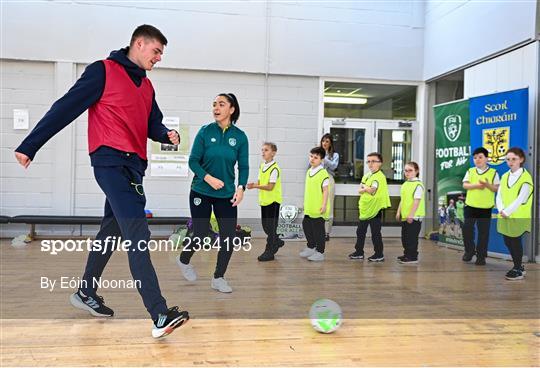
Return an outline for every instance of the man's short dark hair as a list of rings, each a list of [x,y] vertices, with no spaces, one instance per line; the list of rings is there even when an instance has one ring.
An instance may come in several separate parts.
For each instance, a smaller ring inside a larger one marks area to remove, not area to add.
[[[322,159],[324,159],[326,153],[324,149],[322,147],[318,146],[313,148],[310,151],[311,154],[317,155]]]
[[[166,46],[168,41],[167,40],[160,30],[153,26],[144,24],[137,27],[133,33],[130,42],[130,46],[132,46],[136,39],[140,37],[144,37],[146,39],[151,39],[159,41],[163,46]]]
[[[477,147],[473,152],[473,157],[478,154],[482,154],[487,158],[489,155],[489,153],[487,149],[483,147]]]
[[[383,162],[383,158],[381,154],[377,152],[372,152],[367,155],[367,157],[373,156],[371,157],[377,157],[378,161]]]

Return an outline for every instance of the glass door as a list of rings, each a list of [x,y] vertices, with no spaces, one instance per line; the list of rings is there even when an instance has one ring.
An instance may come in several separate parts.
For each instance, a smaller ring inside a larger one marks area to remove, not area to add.
[[[334,211],[334,225],[339,226],[356,226],[358,222],[358,191],[362,176],[369,171],[365,164],[368,154],[372,152],[380,152],[383,157],[383,164],[381,168],[387,179],[392,206],[383,211],[383,236],[400,236],[400,225],[395,219],[397,208],[399,204],[399,196],[400,186],[404,180],[404,175],[403,171],[405,164],[413,159],[412,142],[414,122],[405,122],[382,120],[374,120],[324,119],[324,132],[332,134],[336,151],[340,156],[339,164],[336,170],[335,179],[336,183]],[[345,234],[339,234],[336,227],[336,236]],[[348,235],[351,231],[345,231]]]
[[[375,147],[373,144],[374,137],[373,122],[359,122],[353,126],[347,123],[329,120],[325,124],[325,133],[332,134],[336,153],[339,153],[340,158],[335,177],[336,184],[341,184],[335,188],[340,190],[340,194],[348,193],[359,185],[367,167],[365,164],[367,154],[373,151]]]

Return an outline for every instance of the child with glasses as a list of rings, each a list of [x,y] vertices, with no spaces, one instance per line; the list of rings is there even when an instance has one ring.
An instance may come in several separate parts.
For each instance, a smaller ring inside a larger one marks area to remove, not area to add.
[[[402,224],[401,238],[405,255],[398,257],[398,262],[404,264],[414,264],[418,263],[418,238],[421,228],[422,220],[425,216],[424,190],[424,186],[418,177],[419,173],[419,167],[417,163],[411,161],[406,164],[404,170],[406,181],[402,184],[400,192],[401,197],[396,216],[396,220]]]
[[[380,262],[384,261],[383,246],[381,231],[382,221],[382,210],[391,206],[386,178],[381,169],[383,159],[380,153],[374,152],[367,155],[367,161],[369,172],[362,177],[359,192],[360,196],[359,201],[359,224],[356,231],[357,237],[354,253],[349,254],[349,258],[355,260],[364,260],[364,244],[368,226],[371,228],[372,239],[374,247],[374,254],[367,259],[371,262]]]
[[[497,226],[497,231],[503,235],[504,241],[511,255],[514,265],[512,269],[506,273],[506,279],[511,281],[523,279],[525,274],[525,270],[522,264],[523,251],[521,239],[522,235],[526,232],[530,232],[531,228],[531,215],[533,191],[534,186],[531,174],[523,167],[526,159],[524,151],[518,147],[513,147],[508,150],[506,154],[506,159],[509,170],[502,176],[500,185],[497,192],[496,200],[496,204],[499,215]]]

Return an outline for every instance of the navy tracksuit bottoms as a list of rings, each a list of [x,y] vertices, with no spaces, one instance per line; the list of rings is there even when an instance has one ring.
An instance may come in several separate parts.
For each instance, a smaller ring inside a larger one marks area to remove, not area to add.
[[[147,243],[150,238],[150,233],[145,213],[146,198],[142,187],[143,174],[132,168],[125,166],[99,166],[94,168],[94,174],[98,184],[106,196],[104,215],[96,240],[103,243],[109,237],[122,237],[122,241],[131,240],[131,246],[127,249],[129,264],[133,280],[141,282],[138,289],[144,304],[152,319],[156,319],[159,313],[167,313],[166,301],[161,294],[157,276],[151,261]],[[106,248],[90,251],[83,278],[85,287],[81,287],[81,291],[86,295],[95,296],[96,288],[94,281],[99,279],[114,250],[111,245]]]

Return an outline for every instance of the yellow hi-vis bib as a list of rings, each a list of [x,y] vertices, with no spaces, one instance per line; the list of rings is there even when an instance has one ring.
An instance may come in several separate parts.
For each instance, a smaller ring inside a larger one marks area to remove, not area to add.
[[[522,186],[526,183],[530,185],[531,191],[527,200],[518,207],[508,218],[503,218],[499,213],[497,224],[497,231],[502,234],[511,237],[519,237],[525,232],[530,232],[531,228],[531,215],[533,192],[533,181],[529,172],[523,169],[523,172],[517,181],[510,188],[508,184],[509,172],[507,172],[502,176],[500,186],[500,193],[504,208],[507,208],[518,196]]]
[[[360,195],[358,207],[359,209],[359,220],[367,220],[376,216],[378,212],[382,209],[391,207],[391,204],[388,189],[386,178],[380,170],[374,173],[368,173],[364,175],[361,182],[365,187],[370,187],[375,180],[378,184],[377,191],[373,195],[366,192]]]
[[[467,190],[465,204],[472,207],[484,209],[489,209],[494,207],[495,203],[495,195],[492,191],[487,188],[481,189],[473,189]],[[474,184],[479,184],[480,180],[493,184],[496,174],[496,170],[492,168],[487,169],[483,174],[479,174],[476,167],[473,167],[468,170],[469,177],[468,178],[469,183]]]
[[[322,214],[319,212],[323,202],[323,189],[322,185],[325,179],[329,178],[328,172],[324,169],[319,170],[314,176],[310,176],[310,169],[307,170],[305,183],[304,204],[304,214],[312,218],[324,218],[325,220],[329,219],[330,211],[330,207],[327,201],[326,212]]]
[[[272,190],[263,190],[259,189],[259,202],[260,206],[267,206],[275,202],[281,204],[282,202],[281,172],[279,166],[275,162],[265,171],[263,170],[264,166],[264,163],[261,164],[259,170],[259,185],[265,185],[269,184],[271,172],[276,168],[279,174]]]
[[[418,185],[424,189],[424,187],[421,181],[407,181],[402,184],[400,192],[401,196],[401,218],[404,222],[406,220],[413,206],[414,202],[414,194]],[[423,191],[418,207],[412,217],[416,218],[419,217],[425,217],[425,209],[424,196],[425,192]]]

